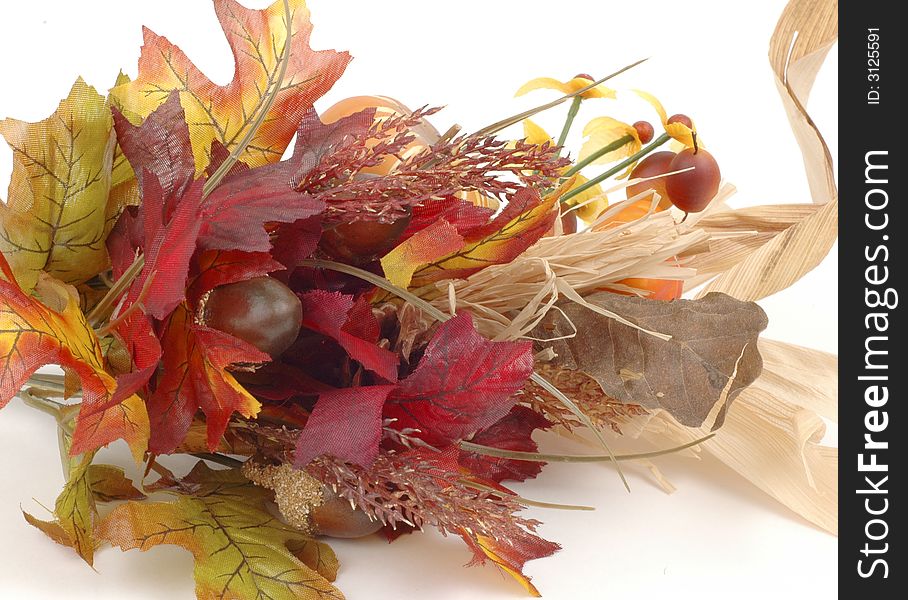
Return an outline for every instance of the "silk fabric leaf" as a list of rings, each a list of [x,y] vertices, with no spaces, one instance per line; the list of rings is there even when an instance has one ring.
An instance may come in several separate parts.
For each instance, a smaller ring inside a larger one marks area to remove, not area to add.
[[[111,94],[124,114],[135,124],[164,102],[171,90],[177,90],[189,124],[197,175],[203,173],[208,165],[212,143],[216,141],[233,151],[265,108],[266,99],[277,84],[287,35],[283,0],[261,10],[247,9],[234,0],[214,0],[214,8],[235,60],[234,78],[225,86],[216,85],[197,68],[179,48],[163,37],[144,28],[144,43],[139,61],[138,76],[135,80],[113,88]],[[273,104],[250,142],[238,158],[248,165],[255,166],[278,161],[289,143],[304,112],[333,85],[343,72],[350,59],[349,54],[332,51],[313,51],[309,46],[312,27],[304,0],[290,0],[292,33],[290,55],[283,81]]]
[[[142,400],[133,395],[120,402],[113,398],[117,382],[105,370],[101,346],[79,307],[79,297],[74,289],[44,276],[40,288],[44,301],[58,309],[50,308],[19,288],[5,259],[0,254],[0,269],[4,277],[0,279],[0,408],[6,405],[38,368],[50,364],[60,365],[79,378],[83,393],[83,398],[73,437],[72,450],[74,455],[93,450],[122,437],[128,442],[135,458],[140,461],[147,446],[149,424]]]
[[[40,272],[44,271],[65,282],[75,284],[86,281],[105,269],[108,263],[105,239],[113,224],[107,217],[107,207],[115,142],[109,108],[103,96],[79,78],[53,114],[38,123],[28,123],[14,119],[0,120],[0,131],[13,152],[13,169],[6,203],[0,202],[0,249],[7,257],[22,287],[29,291],[36,285]]]
[[[194,323],[190,311],[182,304],[169,318],[162,339],[164,350],[163,370],[155,391],[147,403],[152,426],[151,451],[160,454],[170,453],[185,439],[197,411],[201,409],[206,414],[208,447],[211,452],[219,447],[221,438],[234,411],[247,418],[255,417],[262,406],[235,378],[228,368],[238,364],[263,364],[271,358],[249,344],[226,333]]]
[[[99,537],[124,550],[137,549],[145,551],[159,545],[176,545],[192,553],[195,563],[196,596],[202,600],[226,599],[251,600],[262,598],[285,600],[342,600],[344,596],[325,579],[288,549],[287,544],[297,545],[310,539],[279,521],[268,512],[263,502],[268,498],[264,490],[253,485],[236,470],[212,471],[200,463],[183,481],[172,486],[173,502],[129,502],[116,507],[99,525]]]
[[[522,388],[533,371],[532,345],[528,342],[491,342],[476,332],[470,313],[460,313],[441,325],[429,343],[415,370],[391,393],[385,406],[384,417],[397,419],[393,425],[397,429],[411,428],[420,430],[419,437],[433,446],[440,447],[457,441],[476,431],[491,425],[506,415],[515,403],[514,394]]]

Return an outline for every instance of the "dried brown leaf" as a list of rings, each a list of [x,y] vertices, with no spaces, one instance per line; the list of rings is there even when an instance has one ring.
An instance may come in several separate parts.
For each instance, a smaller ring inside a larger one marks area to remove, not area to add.
[[[557,305],[562,310],[550,312],[532,334],[537,338],[563,339],[542,343],[542,347],[551,346],[557,355],[554,365],[581,371],[595,379],[608,397],[650,408],[663,408],[685,425],[697,428],[710,418],[707,425],[716,428],[722,425],[727,407],[742,390],[759,376],[763,364],[757,348],[757,335],[767,324],[766,314],[755,304],[742,302],[722,294],[711,294],[702,299],[663,302],[602,292],[586,296],[587,302],[623,317],[641,327],[672,335],[669,341],[650,335],[574,303],[562,302]]]

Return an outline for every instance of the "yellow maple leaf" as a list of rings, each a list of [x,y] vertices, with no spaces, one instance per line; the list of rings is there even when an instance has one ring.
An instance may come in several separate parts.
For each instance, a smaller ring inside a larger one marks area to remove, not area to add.
[[[22,287],[29,291],[36,285],[40,272],[44,271],[67,283],[77,284],[93,277],[107,266],[108,261],[105,240],[114,223],[108,216],[107,205],[115,143],[109,107],[104,97],[79,77],[68,95],[50,117],[33,124],[14,119],[0,120],[0,132],[13,151],[13,168],[7,203],[0,202],[0,249],[7,257]]]

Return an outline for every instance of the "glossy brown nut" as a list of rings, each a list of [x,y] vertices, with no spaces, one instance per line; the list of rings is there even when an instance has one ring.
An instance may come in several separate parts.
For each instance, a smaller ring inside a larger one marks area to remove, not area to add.
[[[371,519],[364,511],[352,508],[349,501],[338,497],[329,489],[325,488],[323,492],[324,498],[324,503],[311,509],[310,517],[315,533],[331,537],[344,538],[355,538],[367,536],[380,530],[383,526],[380,521]]]
[[[323,232],[320,244],[323,250],[335,258],[346,262],[359,263],[369,262],[385,254],[396,246],[399,238],[409,224],[411,218],[407,216],[389,223],[362,220],[338,225]]]
[[[284,284],[269,277],[260,277],[244,281],[220,286],[211,292],[204,305],[202,320],[205,325],[228,333],[249,343],[273,357],[277,357],[293,344],[301,330],[302,308],[299,298]]]

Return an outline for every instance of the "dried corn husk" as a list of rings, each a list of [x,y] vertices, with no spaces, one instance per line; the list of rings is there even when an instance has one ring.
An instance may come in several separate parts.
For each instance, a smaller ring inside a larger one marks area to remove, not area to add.
[[[757,300],[791,285],[825,258],[837,235],[837,197],[830,154],[822,138],[804,109],[810,89],[826,54],[837,37],[837,3],[833,0],[792,0],[784,12],[771,41],[770,58],[792,127],[803,153],[814,205],[763,206],[735,211],[719,209],[701,218],[698,224],[711,233],[710,252],[687,260],[684,265],[698,269],[698,276],[685,282],[689,286],[697,285],[717,274],[721,274],[700,292],[721,291],[742,299]],[[832,355],[778,342],[760,341],[765,370],[759,379],[740,394],[718,435],[701,446],[703,450],[716,456],[750,481],[811,522],[833,533],[837,532],[837,449],[819,444],[827,429],[820,415],[834,421],[837,413],[837,359]],[[679,426],[666,412],[637,420],[642,437],[688,441],[703,433]]]
[[[581,296],[599,289],[625,290],[630,288],[615,283],[630,277],[683,279],[697,275],[695,270],[678,265],[674,258],[705,247],[709,234],[703,229],[687,223],[678,224],[673,214],[663,211],[615,228],[602,231],[590,231],[544,238],[510,263],[491,266],[463,280],[438,282],[439,297],[432,302],[442,310],[450,310],[452,296],[455,308],[465,308],[474,313],[480,331],[495,339],[512,339],[524,336],[536,325],[560,297],[567,297],[583,303]],[[723,198],[734,191],[729,185],[719,193]]]
[[[813,201],[819,208],[815,212],[786,229],[755,250],[733,267],[720,275],[700,292],[722,291],[743,300],[756,300],[787,288],[820,263],[830,250],[837,236],[837,195],[832,158],[820,133],[805,108],[815,78],[829,50],[837,38],[837,0],[792,0],[785,9],[771,38],[769,56],[779,91],[795,136],[801,148]]]

